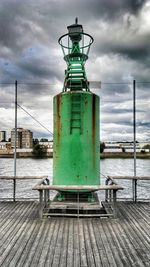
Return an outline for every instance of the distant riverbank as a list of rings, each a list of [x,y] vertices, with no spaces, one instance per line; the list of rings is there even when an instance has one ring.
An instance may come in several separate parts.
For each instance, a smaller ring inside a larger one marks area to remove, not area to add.
[[[133,158],[134,156],[133,151],[132,153],[130,152],[104,152],[102,153],[101,153],[100,157],[102,158],[100,159],[109,158]],[[137,152],[136,155],[137,158],[146,159],[150,159],[150,153],[147,153]]]
[[[129,152],[104,152],[102,153],[101,153],[100,157],[101,159],[110,158],[132,158],[134,157],[133,153]],[[33,154],[31,153],[33,152],[18,152],[17,154],[17,158],[34,158]],[[144,152],[146,153],[138,152],[137,151],[136,156],[137,158],[146,159],[150,159],[150,153]],[[2,153],[4,154],[0,154],[0,158],[12,158],[14,157],[13,153],[4,153],[6,154]],[[51,152],[49,152],[45,158],[53,158],[53,153]]]

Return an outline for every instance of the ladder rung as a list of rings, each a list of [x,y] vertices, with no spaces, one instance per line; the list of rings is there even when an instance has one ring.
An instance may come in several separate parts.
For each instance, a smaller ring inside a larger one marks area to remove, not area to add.
[[[80,82],[81,84],[82,81],[82,77],[71,77],[73,78],[69,80],[72,82]],[[70,78],[70,77],[69,76],[69,78]]]
[[[72,65],[72,63],[69,67],[68,65],[68,70],[71,69],[79,69],[77,68],[84,70],[83,66],[81,66],[83,65],[79,63],[79,64]]]
[[[69,84],[74,83],[78,83],[79,84],[80,83],[81,84],[83,79],[81,78],[77,80],[78,79],[74,79],[74,77],[72,78],[69,77],[67,83],[71,83]]]
[[[77,105],[81,104],[81,101],[79,100],[73,100],[72,103],[72,105],[76,105],[77,103]]]
[[[71,127],[72,129],[75,128],[81,129],[81,126],[73,126]]]
[[[84,78],[84,77],[83,73],[80,73],[76,74],[78,73],[72,74],[74,73],[69,73],[67,77],[67,78],[71,80],[76,79],[80,79],[80,80]]]
[[[75,64],[75,66],[80,65],[80,66],[84,63],[81,61],[73,61],[75,60],[72,61],[70,66],[74,66]]]
[[[81,96],[76,96],[72,95],[72,99],[75,103],[77,101],[78,103],[81,99]]]
[[[71,69],[68,71],[66,72],[69,73],[84,73],[84,71],[83,70],[78,68],[79,69]]]
[[[72,111],[80,111],[81,105],[77,104],[78,105],[73,104],[75,105],[72,105]],[[77,108],[78,108],[78,109],[77,110]]]

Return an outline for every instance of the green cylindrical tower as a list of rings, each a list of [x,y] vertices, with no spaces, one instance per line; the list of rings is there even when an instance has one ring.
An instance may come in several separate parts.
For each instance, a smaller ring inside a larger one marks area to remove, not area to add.
[[[54,109],[54,133],[53,162],[53,184],[58,185],[100,185],[100,171],[99,126],[99,97],[91,92],[90,91],[84,67],[85,63],[88,58],[89,49],[94,39],[89,35],[83,32],[82,25],[77,24],[77,18],[75,24],[68,26],[69,33],[64,35],[58,40],[61,45],[64,53],[64,58],[67,63],[67,69],[65,72],[65,78],[63,92],[55,96],[53,105]]]

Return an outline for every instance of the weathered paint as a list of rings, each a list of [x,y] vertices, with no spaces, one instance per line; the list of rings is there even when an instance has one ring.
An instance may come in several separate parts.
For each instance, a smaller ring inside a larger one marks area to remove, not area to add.
[[[59,144],[60,138],[60,129],[61,125],[60,120],[60,116],[61,112],[60,114],[61,110],[60,112],[61,106],[61,95],[60,93],[57,97],[57,139]]]
[[[54,142],[53,165],[53,184],[58,185],[99,185],[100,183],[99,175],[100,171],[99,162],[99,98],[98,96],[86,91],[80,91],[72,92],[64,92],[54,97]],[[71,125],[79,125],[79,120],[78,122],[79,114],[73,118],[77,118],[77,122],[71,123],[72,115],[72,96],[77,99],[79,98],[81,102],[80,108],[81,128],[72,128],[71,130]]]
[[[87,79],[84,66],[87,59],[90,47],[93,42],[93,37],[83,32],[82,25],[78,25],[77,20],[74,25],[68,26],[68,34],[59,38],[59,44],[63,47],[64,58],[67,63],[67,69],[65,72],[65,79],[62,93],[54,97],[54,132],[53,167],[53,185],[100,185],[100,170],[99,161],[100,157],[99,152],[99,97],[96,95],[90,92],[89,83]],[[68,47],[61,42],[65,36],[68,36]],[[85,43],[84,36],[86,35],[86,41]]]

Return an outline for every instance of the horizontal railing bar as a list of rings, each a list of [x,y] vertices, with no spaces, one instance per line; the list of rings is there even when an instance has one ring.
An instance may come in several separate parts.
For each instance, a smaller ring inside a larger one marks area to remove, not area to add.
[[[120,190],[124,189],[124,187],[119,185],[108,185],[92,186],[88,186],[82,185],[84,186],[71,185],[65,186],[67,185],[45,185],[41,184],[43,185],[36,185],[31,189],[36,190],[47,190],[45,189],[52,190],[78,190],[76,191],[87,190],[95,191],[104,190],[117,190],[122,189]]]
[[[111,214],[106,214],[108,213],[104,214],[100,214],[102,213],[96,214],[79,214],[71,213],[73,214],[69,213],[68,214],[66,213],[43,213],[43,217],[45,216],[49,217],[53,216],[52,217],[58,216],[59,217],[112,217],[115,215]]]
[[[150,180],[150,176],[111,176],[110,178],[116,179],[120,180],[118,179],[131,180]]]
[[[16,200],[39,200],[39,197],[35,198],[31,198],[33,197],[29,198],[16,198]],[[117,196],[116,200],[120,200],[131,201],[134,199],[130,198],[118,198]],[[148,201],[149,203],[150,199],[150,198],[138,198],[137,201]],[[0,201],[8,200],[12,200],[13,202],[13,197],[11,198],[0,198]]]
[[[28,179],[26,180],[31,179],[45,179],[49,177],[47,176],[0,176],[0,180],[25,180]]]
[[[122,198],[118,197],[115,199],[120,200],[129,200],[130,201],[131,200],[132,202],[133,198],[125,198],[127,197]],[[150,198],[137,198],[137,200],[141,200],[150,201]]]

